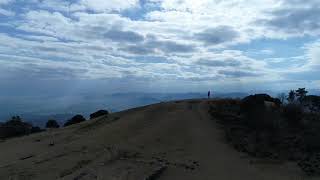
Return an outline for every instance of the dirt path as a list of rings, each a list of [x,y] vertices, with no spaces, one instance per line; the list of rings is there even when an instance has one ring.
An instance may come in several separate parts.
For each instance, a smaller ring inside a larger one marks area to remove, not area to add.
[[[214,179],[227,180],[243,179],[248,180],[287,180],[312,179],[303,177],[301,172],[295,165],[288,163],[277,163],[251,159],[236,151],[224,142],[223,135],[215,123],[208,114],[208,102],[204,100],[191,100],[178,102],[162,103],[113,114],[106,118],[101,118],[60,130],[9,140],[0,144],[0,179],[28,180],[39,179],[71,179],[134,180],[152,179],[167,180],[172,179],[195,180],[210,180]],[[51,139],[55,142],[55,146],[49,146]]]

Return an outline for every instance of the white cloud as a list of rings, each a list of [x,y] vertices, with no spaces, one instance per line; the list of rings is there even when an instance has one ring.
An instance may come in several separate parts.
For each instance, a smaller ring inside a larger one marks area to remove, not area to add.
[[[306,47],[305,47],[307,51],[307,56],[309,60],[307,65],[310,66],[317,66],[317,68],[320,67],[320,41],[319,41],[306,45]]]
[[[8,16],[12,16],[16,14],[15,13],[11,11],[0,8],[0,15]]]
[[[270,49],[264,49],[260,51],[261,54],[268,55],[273,55],[275,53],[274,50]]]
[[[5,5],[9,5],[8,4],[13,2],[13,0],[0,0],[0,17],[1,15],[6,16],[12,16],[16,14],[13,12],[13,11],[2,8],[1,6]]]
[[[309,35],[312,36],[316,36],[320,35],[320,22],[319,24],[320,19],[318,15],[320,11],[320,1],[308,0],[310,1],[294,0],[283,0],[278,2],[281,3],[279,7],[265,11],[267,16],[258,18],[256,23],[264,26],[266,33],[272,33],[275,38],[277,34],[283,37],[293,37]]]
[[[269,55],[276,61],[277,52],[265,47],[254,53],[245,53],[246,49],[241,50],[232,50],[234,45],[240,46],[245,44],[249,47],[252,40],[258,41],[263,38],[270,39],[279,38],[283,39],[294,36],[302,36],[287,31],[285,26],[270,27],[270,23],[278,21],[279,17],[276,12],[287,12],[294,15],[297,9],[287,9],[294,4],[286,0],[279,1],[275,0],[231,0],[227,1],[213,0],[146,0],[146,3],[154,3],[160,7],[152,9],[140,7],[139,0],[81,0],[69,2],[60,0],[34,0],[37,2],[25,8],[19,19],[5,23],[14,30],[20,30],[15,34],[4,32],[0,35],[0,53],[9,57],[16,66],[22,68],[29,68],[40,72],[51,71],[50,66],[72,71],[64,74],[74,77],[85,78],[147,78],[162,79],[205,80],[217,78],[227,81],[257,82],[277,80],[281,79],[279,72],[296,71],[297,68],[283,69],[270,68],[266,62],[256,57],[262,55]],[[312,64],[319,64],[319,43],[309,47],[308,55]],[[132,10],[133,16],[125,17],[124,10]],[[305,21],[312,22],[318,18],[304,16]],[[315,31],[310,30],[308,35],[316,36]],[[256,23],[262,19],[265,23]],[[140,15],[137,11],[144,9]],[[295,3],[300,3],[300,0],[294,0]],[[252,58],[244,54],[251,54]],[[2,65],[6,59],[2,58]]]
[[[53,12],[51,13],[47,11],[42,10],[38,11],[30,11],[26,14],[25,15],[25,20],[23,23],[19,23],[17,27],[21,30],[28,32],[42,33],[48,35],[56,37],[57,37],[65,38],[70,39],[66,36],[72,32],[69,32],[75,29],[69,29],[73,27],[71,27],[71,20],[62,15],[61,13],[57,12]]]
[[[14,1],[12,0],[0,0],[0,5],[7,4],[8,4],[10,3]]]
[[[138,6],[138,0],[81,0],[79,4],[84,6],[87,8],[96,12],[105,12],[116,11],[120,11]]]

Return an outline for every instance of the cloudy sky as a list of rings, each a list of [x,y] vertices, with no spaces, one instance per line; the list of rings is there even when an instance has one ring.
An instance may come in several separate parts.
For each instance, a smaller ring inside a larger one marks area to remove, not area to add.
[[[214,90],[221,91],[247,91],[263,89],[274,90],[282,90],[300,87],[320,88],[320,0],[314,0],[0,0],[0,83],[3,94],[28,92],[71,91],[90,88],[108,92],[149,91],[178,91],[182,92]]]

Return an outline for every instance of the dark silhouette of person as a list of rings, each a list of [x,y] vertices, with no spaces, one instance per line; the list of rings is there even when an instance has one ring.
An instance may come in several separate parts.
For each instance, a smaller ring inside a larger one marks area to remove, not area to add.
[[[208,90],[208,100],[210,98],[211,94],[210,90],[209,92]]]

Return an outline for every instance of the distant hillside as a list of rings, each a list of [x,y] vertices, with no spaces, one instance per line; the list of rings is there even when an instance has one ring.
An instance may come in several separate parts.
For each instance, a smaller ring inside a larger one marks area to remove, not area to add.
[[[320,90],[314,89],[310,89],[312,90],[308,90],[310,95],[320,95]]]
[[[45,123],[48,119],[55,119],[61,123],[68,119],[75,114],[82,114],[87,117],[93,112],[99,109],[107,109],[113,112],[156,103],[165,101],[200,98],[206,98],[207,96],[206,92],[204,93],[126,93],[104,94],[82,94],[65,96],[49,97],[44,96],[42,97],[29,97],[24,96],[20,97],[12,97],[8,96],[0,98],[0,107],[2,110],[0,113],[0,120],[4,121],[15,115],[19,115],[24,119],[37,125],[43,127]],[[228,97],[235,98],[241,98],[249,95],[245,93],[217,93],[213,92],[213,96],[224,98]]]

